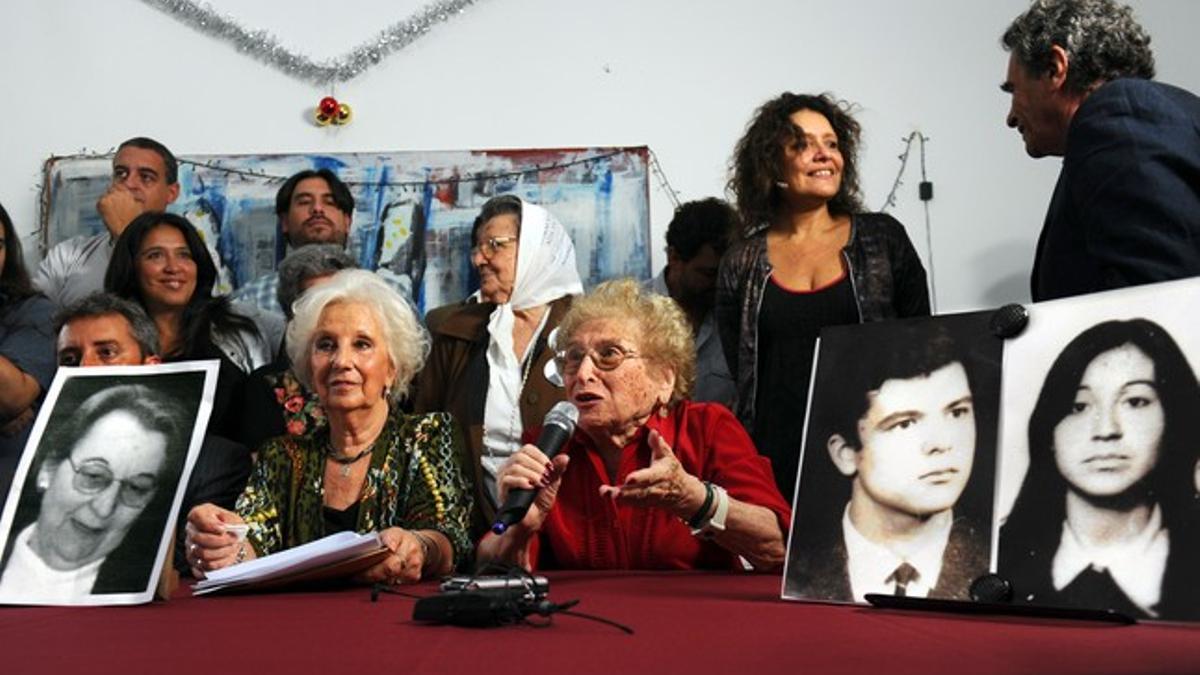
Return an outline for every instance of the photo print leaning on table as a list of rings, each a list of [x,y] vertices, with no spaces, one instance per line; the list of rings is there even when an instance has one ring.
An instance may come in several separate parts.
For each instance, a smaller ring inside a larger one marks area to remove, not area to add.
[[[196,459],[211,408],[216,376],[215,360],[164,365],[125,367],[60,368],[36,422],[0,518],[0,603],[74,605],[130,604],[151,600],[171,542],[185,484]]]
[[[788,599],[862,603],[868,593],[966,599],[971,581],[988,571],[991,557],[990,528],[995,468],[995,437],[1002,342],[988,331],[989,312],[825,328],[817,348],[811,399],[782,595]]]
[[[1015,602],[1039,605],[1112,609],[1139,619],[1200,620],[1200,511],[1195,477],[1200,450],[1200,391],[1194,365],[1200,357],[1200,336],[1195,329],[1195,307],[1200,304],[1200,282],[1194,279],[1138,287],[1032,305],[1028,330],[1005,345],[1004,442],[998,500],[998,573],[1012,582]]]

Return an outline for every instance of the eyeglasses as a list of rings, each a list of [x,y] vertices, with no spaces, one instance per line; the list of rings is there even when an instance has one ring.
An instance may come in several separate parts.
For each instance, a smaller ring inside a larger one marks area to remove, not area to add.
[[[472,257],[477,254],[481,255],[486,260],[491,260],[498,252],[511,243],[517,241],[518,236],[502,236],[490,238],[478,245],[472,247],[471,252]]]
[[[88,461],[77,467],[69,455],[67,459],[74,473],[73,487],[81,493],[91,495],[103,492],[115,481],[119,483],[118,500],[123,504],[132,508],[143,508],[151,501],[157,490],[158,485],[156,479],[144,476],[137,476],[127,479],[116,479],[102,462]]]
[[[625,349],[618,344],[601,344],[595,348],[586,348],[576,345],[570,346],[555,354],[555,362],[561,372],[572,375],[578,371],[584,358],[590,356],[595,367],[603,371],[613,371],[628,359],[644,358],[635,352]]]

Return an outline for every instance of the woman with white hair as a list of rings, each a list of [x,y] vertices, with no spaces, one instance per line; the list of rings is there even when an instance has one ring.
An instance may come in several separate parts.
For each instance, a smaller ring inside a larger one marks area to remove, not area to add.
[[[200,578],[205,572],[300,545],[338,531],[378,532],[394,554],[361,575],[363,581],[412,582],[449,573],[472,550],[468,530],[472,500],[456,461],[458,443],[452,418],[446,413],[411,415],[401,412],[396,405],[428,354],[428,338],[406,301],[372,272],[344,269],[297,300],[285,343],[296,374],[305,386],[316,392],[329,421],[325,428],[307,436],[274,438],[259,449],[257,465],[233,513],[210,504],[195,507],[188,516],[187,558],[194,574]],[[223,529],[223,524],[246,523],[250,527],[245,543]]]

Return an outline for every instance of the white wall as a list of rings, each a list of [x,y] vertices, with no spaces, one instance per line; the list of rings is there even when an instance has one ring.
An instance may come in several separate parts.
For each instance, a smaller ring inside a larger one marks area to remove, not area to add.
[[[0,199],[17,221],[26,249],[34,249],[41,163],[50,155],[107,149],[133,134],[157,137],[179,154],[486,148],[648,144],[684,200],[722,193],[729,153],[755,106],[782,91],[830,91],[860,104],[866,136],[862,172],[869,207],[880,207],[896,173],[902,137],[918,128],[929,137],[927,168],[936,190],[931,212],[940,311],[974,309],[1028,299],[1027,277],[1034,245],[1058,168],[1058,160],[1029,160],[1016,133],[1003,125],[1008,99],[998,89],[1008,57],[998,46],[999,33],[1026,5],[1025,0],[825,0],[612,0],[590,4],[560,0],[485,0],[351,82],[339,85],[336,94],[357,110],[353,124],[341,129],[313,127],[306,113],[326,91],[276,71],[136,0],[41,0],[5,4],[0,11],[0,58],[4,98]],[[345,0],[338,4],[292,0],[209,0],[244,25],[266,27],[286,45],[319,58],[339,55],[422,4],[421,0]],[[1200,3],[1193,0],[1133,0],[1138,16],[1153,36],[1160,79],[1200,92],[1193,33],[1200,22]],[[917,165],[913,164],[895,210],[928,263],[923,211],[916,197]],[[656,242],[671,215],[670,202],[656,186],[651,188]]]

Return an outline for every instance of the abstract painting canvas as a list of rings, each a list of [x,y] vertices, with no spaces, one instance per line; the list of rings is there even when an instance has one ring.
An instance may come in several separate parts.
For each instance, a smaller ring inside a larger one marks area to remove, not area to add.
[[[546,207],[564,224],[574,240],[580,274],[587,287],[617,276],[650,277],[648,147],[263,155],[180,155],[180,196],[170,210],[184,215],[200,230],[222,272],[217,292],[232,291],[275,267],[285,252],[274,210],[275,193],[287,177],[303,169],[329,168],[350,186],[356,203],[348,246],[360,265],[412,287],[412,300],[421,311],[464,298],[478,286],[469,259],[471,225],[482,204],[493,196],[510,193]],[[111,156],[54,157],[46,162],[42,241],[46,248],[73,236],[100,232],[103,227],[94,205],[109,183]]]

